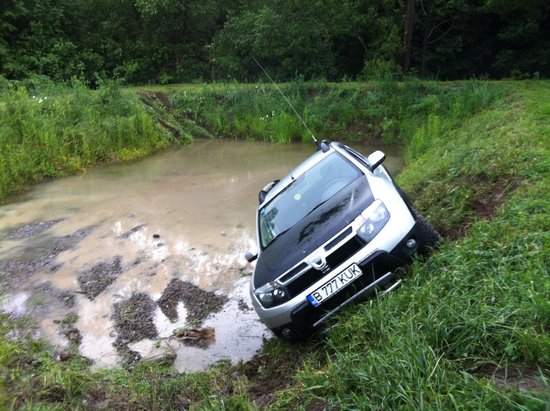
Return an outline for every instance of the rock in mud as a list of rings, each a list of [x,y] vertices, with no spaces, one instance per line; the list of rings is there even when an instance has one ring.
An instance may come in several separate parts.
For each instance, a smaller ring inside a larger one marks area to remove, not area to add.
[[[71,357],[71,352],[67,350],[66,350],[59,353],[59,361],[64,362],[70,359]]]
[[[186,345],[191,346],[202,348],[206,348],[210,345],[215,342],[215,332],[214,328],[206,327],[201,329],[185,328],[178,329],[174,331],[173,336],[179,341]]]
[[[82,292],[91,300],[92,300],[104,291],[108,286],[114,282],[123,271],[121,263],[122,259],[121,256],[116,256],[110,261],[99,263],[87,270],[79,273],[77,277]]]
[[[213,292],[206,291],[188,282],[184,282],[178,279],[172,279],[157,302],[162,311],[170,320],[174,321],[178,319],[177,306],[180,301],[184,303],[188,313],[187,320],[199,326],[210,313],[219,312],[228,299],[225,295],[218,295]]]
[[[156,308],[155,302],[145,293],[138,293],[133,295],[128,299],[114,304],[114,322],[118,337],[114,344],[117,348],[121,346],[147,338],[153,338],[157,337],[157,331],[154,322],[154,312]]]

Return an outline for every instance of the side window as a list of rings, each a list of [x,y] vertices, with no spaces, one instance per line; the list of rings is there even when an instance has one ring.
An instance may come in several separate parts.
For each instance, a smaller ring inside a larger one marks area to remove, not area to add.
[[[361,154],[353,149],[347,146],[344,146],[344,149],[357,160],[364,166],[368,168],[369,168],[369,165],[366,158]]]

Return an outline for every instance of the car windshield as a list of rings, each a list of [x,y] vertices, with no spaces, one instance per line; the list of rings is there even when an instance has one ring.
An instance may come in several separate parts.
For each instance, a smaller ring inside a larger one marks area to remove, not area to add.
[[[259,211],[259,231],[261,244],[263,248],[267,247],[271,242],[284,232],[292,228],[295,224],[356,179],[362,174],[353,164],[337,153],[332,153],[301,175]]]

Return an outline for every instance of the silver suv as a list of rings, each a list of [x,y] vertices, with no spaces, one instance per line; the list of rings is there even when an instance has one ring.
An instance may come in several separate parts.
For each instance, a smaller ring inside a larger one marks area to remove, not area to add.
[[[382,165],[385,155],[379,150],[366,157],[342,143],[323,141],[318,151],[281,180],[274,180],[260,191],[257,215],[257,229],[258,253],[246,253],[247,261],[257,261],[251,281],[251,297],[256,311],[265,324],[279,337],[291,341],[308,337],[330,316],[344,306],[365,297],[376,288],[389,291],[397,287],[401,281],[392,273],[396,268],[410,263],[414,254],[425,252],[440,239],[439,234],[413,207]]]

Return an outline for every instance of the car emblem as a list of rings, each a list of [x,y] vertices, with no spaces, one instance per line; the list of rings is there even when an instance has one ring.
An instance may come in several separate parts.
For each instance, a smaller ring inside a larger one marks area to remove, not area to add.
[[[325,257],[323,256],[317,256],[307,261],[308,265],[313,268],[324,273],[330,271],[330,267],[327,262]]]

